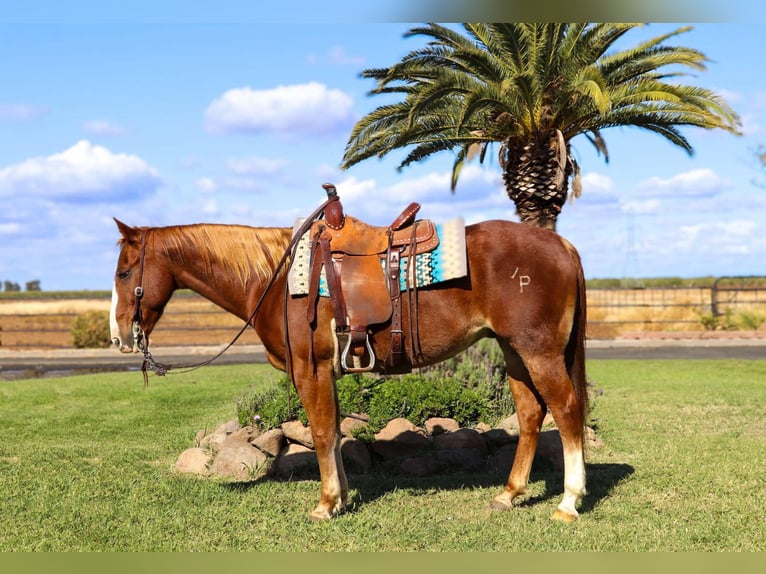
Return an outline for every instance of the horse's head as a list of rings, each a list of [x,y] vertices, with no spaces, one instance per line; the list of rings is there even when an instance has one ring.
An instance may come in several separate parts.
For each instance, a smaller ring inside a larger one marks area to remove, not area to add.
[[[161,315],[175,287],[173,278],[162,256],[155,251],[152,230],[142,227],[131,227],[115,219],[118,228],[122,236],[119,242],[120,248],[115,274],[110,317],[112,342],[124,353],[136,352],[148,347],[148,338]]]

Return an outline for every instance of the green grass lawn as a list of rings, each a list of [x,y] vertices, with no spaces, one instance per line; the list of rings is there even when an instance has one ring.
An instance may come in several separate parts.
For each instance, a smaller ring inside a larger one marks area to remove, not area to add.
[[[462,473],[427,479],[350,475],[352,508],[329,523],[312,524],[307,517],[319,497],[319,480],[230,483],[175,475],[171,469],[179,452],[191,446],[196,432],[235,417],[234,399],[254,386],[276,380],[277,373],[266,366],[213,367],[163,378],[152,377],[146,390],[137,372],[0,382],[0,551],[217,551],[221,550],[292,551],[302,550],[609,551],[632,550],[700,551],[766,550],[766,524],[761,506],[766,498],[766,361],[590,361],[589,374],[596,392],[591,418],[605,446],[588,451],[588,495],[583,502],[580,521],[570,526],[549,520],[561,496],[562,476],[539,471],[533,472],[528,499],[509,513],[489,513],[488,502],[501,489],[506,477],[490,473]]]

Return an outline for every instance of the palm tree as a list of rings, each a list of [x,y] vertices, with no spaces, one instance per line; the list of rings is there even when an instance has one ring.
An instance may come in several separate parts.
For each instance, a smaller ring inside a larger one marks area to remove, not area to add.
[[[553,229],[571,186],[575,197],[580,193],[579,166],[571,155],[570,140],[582,133],[608,162],[609,157],[602,131],[613,126],[634,126],[655,132],[692,155],[693,148],[679,130],[679,126],[696,126],[708,129],[721,128],[738,135],[739,117],[720,96],[708,89],[669,81],[685,74],[684,69],[704,70],[707,57],[692,48],[663,45],[667,39],[692,29],[683,27],[628,49],[616,51],[613,44],[637,24],[463,23],[465,34],[435,23],[411,29],[405,36],[425,36],[431,39],[425,47],[413,51],[391,67],[364,70],[361,75],[378,81],[371,94],[402,94],[402,101],[380,106],[354,124],[341,165],[344,170],[365,159],[401,148],[411,148],[398,169],[448,149],[456,155],[451,178],[453,193],[463,164],[476,156],[482,163],[491,144],[499,143],[499,161],[506,190],[523,222]]]

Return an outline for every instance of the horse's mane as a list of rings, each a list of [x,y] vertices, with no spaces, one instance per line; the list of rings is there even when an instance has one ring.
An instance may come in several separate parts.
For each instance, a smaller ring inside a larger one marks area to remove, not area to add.
[[[193,258],[197,261],[201,261],[211,274],[216,262],[222,263],[239,278],[244,286],[254,277],[264,281],[271,277],[288,244],[291,230],[287,228],[258,228],[240,225],[206,224],[193,224],[176,226],[153,228],[157,248],[175,261]]]

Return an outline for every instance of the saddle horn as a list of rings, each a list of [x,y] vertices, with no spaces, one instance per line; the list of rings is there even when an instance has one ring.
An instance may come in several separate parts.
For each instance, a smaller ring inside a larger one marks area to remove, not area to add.
[[[330,202],[325,209],[324,218],[328,226],[334,230],[338,230],[342,229],[345,223],[345,216],[343,212],[343,208],[339,199],[336,188],[332,183],[325,183],[321,185],[325,190],[329,200],[336,200]]]

